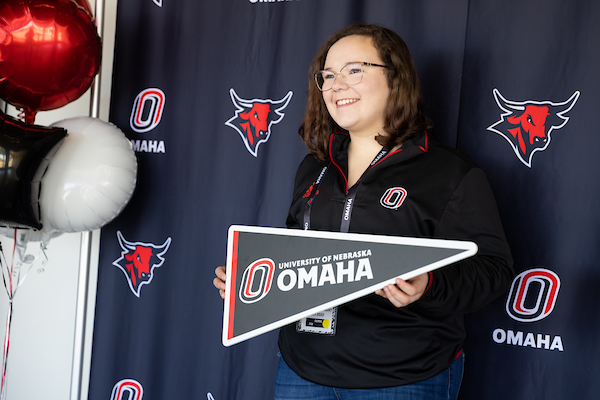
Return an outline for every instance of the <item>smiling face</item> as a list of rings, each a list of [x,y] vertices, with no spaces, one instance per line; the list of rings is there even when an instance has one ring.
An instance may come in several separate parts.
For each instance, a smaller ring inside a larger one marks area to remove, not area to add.
[[[335,80],[332,89],[322,93],[324,101],[331,116],[339,126],[349,131],[350,135],[357,137],[375,136],[379,133],[385,135],[383,129],[385,117],[385,111],[389,96],[389,90],[385,68],[365,65],[363,69],[363,77],[360,83],[353,85],[348,85],[340,74]],[[344,37],[330,47],[325,61],[324,69],[337,73],[346,65],[353,62],[365,62],[379,64],[383,64],[370,38],[365,36],[352,35]]]

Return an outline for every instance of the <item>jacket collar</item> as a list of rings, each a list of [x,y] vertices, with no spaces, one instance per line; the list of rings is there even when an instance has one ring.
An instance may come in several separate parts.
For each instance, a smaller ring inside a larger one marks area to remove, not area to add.
[[[400,149],[388,154],[380,160],[376,165],[389,163],[387,162],[393,159],[393,163],[402,162],[427,152],[429,139],[427,133],[423,132],[405,141]],[[332,162],[344,161],[342,162],[347,166],[347,152],[350,140],[348,133],[342,132],[337,132],[330,135],[329,156]]]
[[[391,165],[401,163],[426,153],[428,150],[429,140],[427,132],[423,132],[405,141],[400,149],[387,154],[379,160],[361,177],[361,181],[370,181],[378,175],[375,172]],[[348,148],[350,141],[349,134],[344,132],[337,132],[330,135],[329,156],[331,161],[337,168],[346,180],[348,167]]]

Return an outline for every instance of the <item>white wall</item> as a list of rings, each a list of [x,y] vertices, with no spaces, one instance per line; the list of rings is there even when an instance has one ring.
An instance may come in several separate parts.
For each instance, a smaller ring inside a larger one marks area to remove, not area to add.
[[[94,232],[63,234],[51,240],[46,251],[48,262],[44,267],[39,259],[29,271],[21,287],[17,290],[13,303],[13,314],[5,389],[5,400],[43,400],[87,399],[97,275],[100,230]],[[103,25],[103,51],[101,71],[97,78],[99,84],[76,101],[56,110],[37,113],[35,123],[39,125],[47,125],[66,118],[92,115],[108,122],[117,0],[89,0],[93,8],[104,9],[104,16],[98,11],[97,22]],[[5,338],[5,323],[9,307],[8,296],[4,288],[0,288],[0,337]],[[7,264],[11,263],[14,240],[3,234],[0,239]],[[39,242],[30,242],[27,251],[34,255],[39,254]],[[94,97],[99,100],[99,107],[92,107]],[[16,115],[17,111],[9,107],[9,114]]]

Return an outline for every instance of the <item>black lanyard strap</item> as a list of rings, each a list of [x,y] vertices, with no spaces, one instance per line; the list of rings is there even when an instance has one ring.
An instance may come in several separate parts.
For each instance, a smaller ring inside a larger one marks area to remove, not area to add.
[[[360,178],[347,192],[345,198],[340,227],[340,232],[348,233],[353,209],[359,184],[361,180]],[[318,189],[326,173],[331,165],[331,163],[323,168],[313,187],[305,207],[303,218],[303,230],[310,230],[311,214],[311,206],[318,192]],[[390,152],[391,149],[387,148],[383,148],[375,157],[371,163],[369,169],[375,165]]]
[[[345,233],[349,232],[349,227],[355,200],[360,180],[350,188],[346,196],[343,210],[340,228],[340,232],[344,232]]]
[[[316,196],[318,192],[319,187],[325,175],[331,164],[331,162],[329,165],[324,167],[321,172],[319,176],[313,185],[313,187],[309,197],[305,206],[304,214],[303,219],[303,230],[310,230],[310,220],[311,208],[313,201]]]
[[[355,202],[357,191],[362,178],[362,175],[358,180],[347,192],[344,204],[341,221],[340,231],[345,233],[349,232],[350,223],[353,209]],[[375,157],[367,170],[371,168],[384,158],[390,151],[391,149],[383,147]]]

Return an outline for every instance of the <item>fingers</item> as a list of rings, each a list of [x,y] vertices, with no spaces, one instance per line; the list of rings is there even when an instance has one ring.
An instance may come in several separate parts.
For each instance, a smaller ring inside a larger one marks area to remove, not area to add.
[[[387,285],[382,289],[383,293],[383,297],[387,298],[391,304],[398,308],[407,306],[416,300],[402,291],[395,285]]]
[[[220,266],[215,269],[215,273],[216,277],[213,280],[213,284],[219,291],[220,296],[224,299],[225,299],[226,280],[226,271],[224,266]]]
[[[224,266],[218,266],[215,270],[215,275],[224,281],[226,280],[226,267]]]
[[[404,307],[418,300],[423,294],[428,283],[429,278],[427,274],[423,274],[406,281],[398,278],[395,280],[395,284],[390,284],[375,292],[376,294],[388,299],[393,306],[398,307]]]
[[[400,279],[396,279],[396,286],[404,293],[410,297],[419,296],[419,298],[425,288],[421,289],[417,284],[418,282],[414,279],[418,278],[414,278],[407,281]]]

